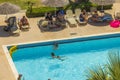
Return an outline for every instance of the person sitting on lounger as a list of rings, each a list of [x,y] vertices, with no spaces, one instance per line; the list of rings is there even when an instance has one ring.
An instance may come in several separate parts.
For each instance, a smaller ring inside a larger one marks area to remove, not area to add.
[[[45,17],[45,21],[46,20],[50,23],[48,24],[53,24],[53,17],[51,13],[47,13]]]
[[[45,20],[50,21],[54,20],[53,19],[53,17],[51,13],[47,13],[45,17]]]
[[[82,22],[86,21],[86,17],[85,12],[82,12],[79,17],[80,22]]]
[[[47,13],[45,17],[46,20],[52,21],[53,19],[52,15],[50,14],[52,13]]]
[[[23,25],[24,26],[28,25],[29,28],[29,24],[27,19],[24,15],[20,20],[21,21],[18,23],[21,30]]]

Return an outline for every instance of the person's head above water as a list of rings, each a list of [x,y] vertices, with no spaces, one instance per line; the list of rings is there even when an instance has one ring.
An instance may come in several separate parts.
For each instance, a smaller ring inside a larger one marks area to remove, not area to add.
[[[54,54],[56,53],[52,52],[51,51],[51,56],[52,58],[56,58],[62,61],[64,61],[64,59],[60,58],[62,57]]]
[[[55,57],[55,55],[52,51],[51,56],[54,57]]]

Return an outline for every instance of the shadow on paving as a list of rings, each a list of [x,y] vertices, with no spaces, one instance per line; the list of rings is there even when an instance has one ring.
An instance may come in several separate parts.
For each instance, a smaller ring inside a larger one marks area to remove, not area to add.
[[[8,37],[12,35],[10,33],[3,30],[3,28],[6,26],[0,26],[0,37]]]
[[[96,26],[100,26],[100,27],[109,25],[109,22],[88,22],[88,24],[98,27]]]

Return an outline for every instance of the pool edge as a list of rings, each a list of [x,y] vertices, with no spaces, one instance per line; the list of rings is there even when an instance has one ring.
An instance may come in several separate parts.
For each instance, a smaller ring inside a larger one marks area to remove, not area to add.
[[[12,59],[7,48],[7,45],[3,45],[2,47],[3,47],[4,52],[6,56],[11,69],[13,73],[16,80],[18,79],[19,74],[15,66],[15,64],[14,64]]]
[[[48,42],[53,41],[64,40],[77,38],[81,38],[94,37],[106,36],[111,35],[120,34],[120,32],[115,32],[113,33],[104,33],[100,34],[88,35],[83,36],[71,37],[73,38],[69,37],[67,38],[53,39],[47,40],[35,41],[25,42],[21,43],[11,44],[6,45],[7,47],[17,45],[21,45],[30,44],[37,43]]]

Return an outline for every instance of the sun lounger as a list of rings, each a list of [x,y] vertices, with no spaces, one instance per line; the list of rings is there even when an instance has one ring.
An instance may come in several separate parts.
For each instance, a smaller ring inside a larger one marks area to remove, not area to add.
[[[10,17],[5,21],[7,24],[7,25],[5,28],[4,26],[4,30],[8,32],[9,30],[10,32],[10,30],[14,25],[16,22],[16,17]]]
[[[29,25],[23,25],[21,30],[26,31],[28,31],[30,29]]]
[[[79,9],[75,9],[75,17],[78,21],[79,19],[79,17],[81,13],[81,10]]]
[[[55,21],[55,23],[54,24],[61,27],[61,28],[65,28],[66,26],[66,21],[64,20],[65,21],[60,22],[62,21]]]
[[[115,11],[114,15],[115,19],[120,19],[120,11]]]
[[[53,18],[54,19],[53,22],[54,24],[61,27],[61,28],[65,28],[66,26],[66,20],[63,14],[58,14],[55,19]]]
[[[73,14],[72,10],[67,10],[66,13],[66,18],[70,27],[76,27],[77,21],[76,23],[74,16],[73,18]]]
[[[16,17],[10,17],[10,19],[9,17],[7,21],[6,21],[8,25],[6,25],[8,26],[4,28],[5,31],[10,32],[13,34],[20,34],[20,32],[16,21]]]
[[[41,32],[46,31],[50,30],[49,29],[48,25],[48,21],[41,19],[42,20],[38,21],[38,25],[41,31]]]
[[[14,35],[20,35],[20,31],[17,26],[16,27],[12,27],[11,29],[11,33]]]

